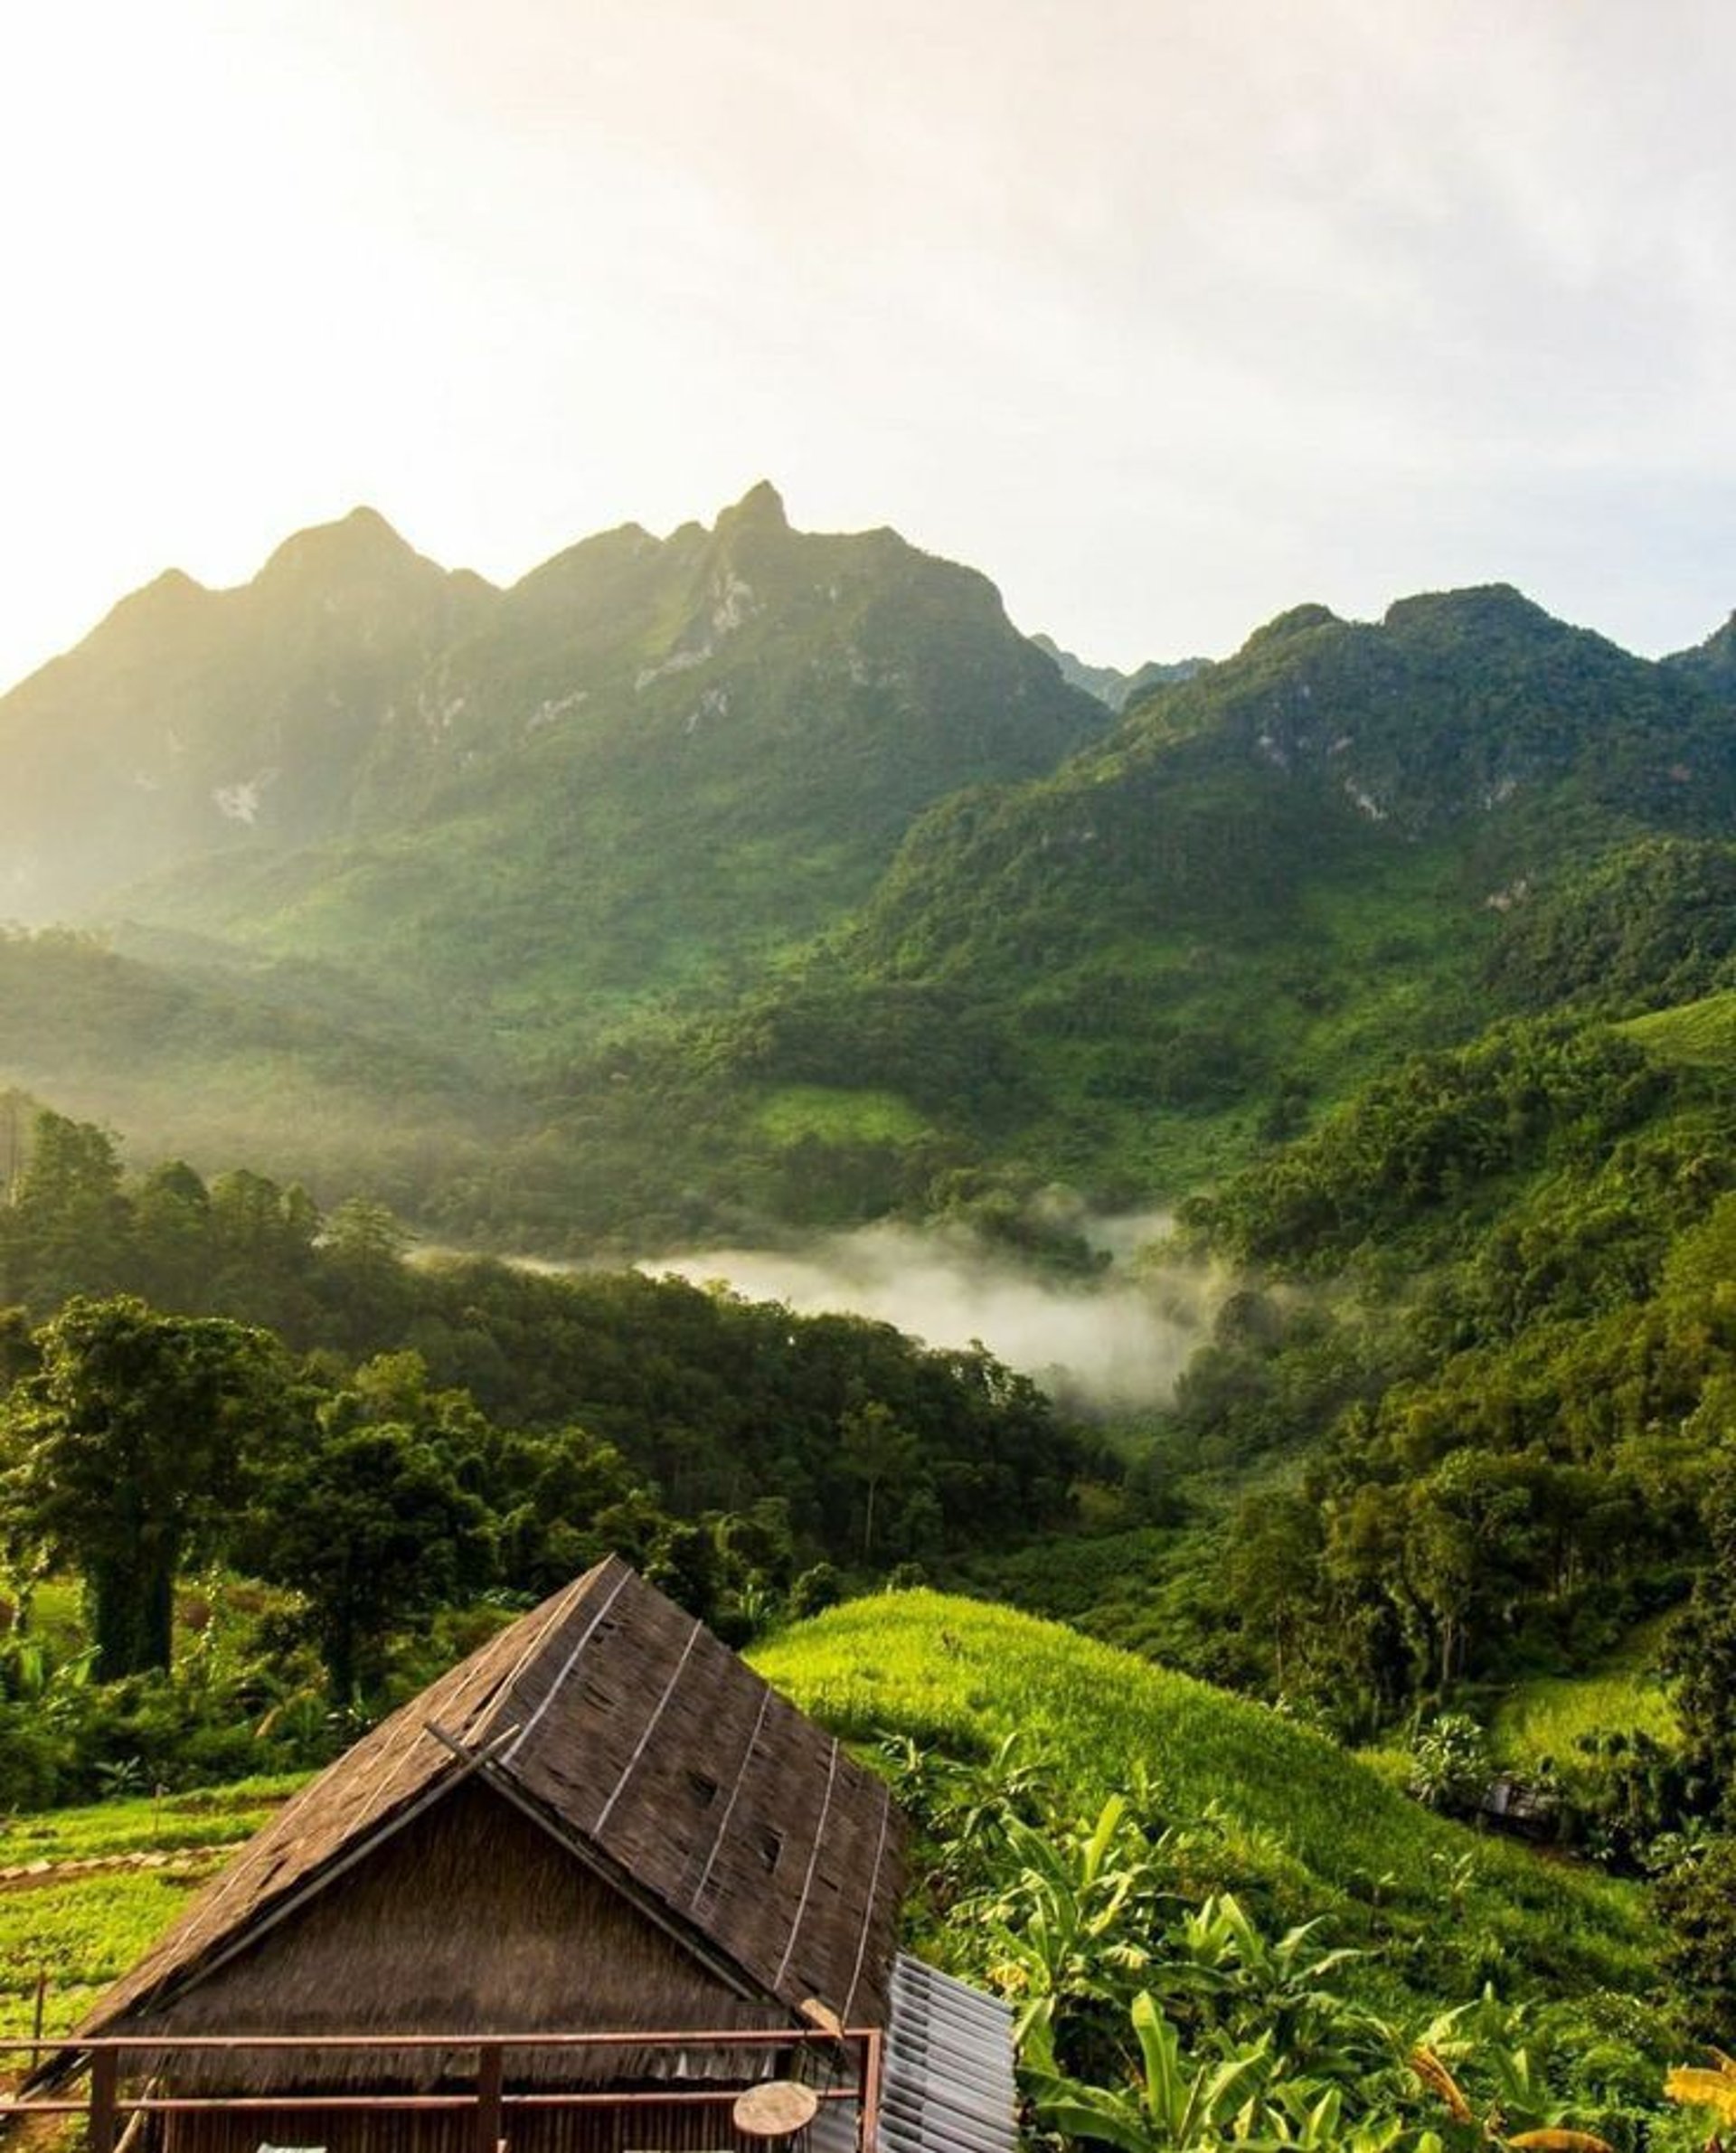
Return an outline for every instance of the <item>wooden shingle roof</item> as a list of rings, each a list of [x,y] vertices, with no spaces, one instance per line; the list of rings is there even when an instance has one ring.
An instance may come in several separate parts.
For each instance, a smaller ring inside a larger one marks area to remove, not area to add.
[[[885,1787],[698,1623],[612,1556],[511,1626],[363,1738],[288,1804],[194,1903],[180,1923],[101,1999],[80,2033],[118,2032],[200,1983],[452,1789],[476,1777],[526,1812],[734,1987],[799,2011],[816,2001],[847,2025],[884,2025],[903,1881],[904,1824]]]

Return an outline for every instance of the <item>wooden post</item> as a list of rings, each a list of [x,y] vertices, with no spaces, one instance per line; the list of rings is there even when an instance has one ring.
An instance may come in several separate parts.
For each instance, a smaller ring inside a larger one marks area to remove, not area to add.
[[[40,2058],[40,2050],[45,2020],[45,2007],[49,1980],[49,1969],[44,1965],[39,1969],[35,1989],[33,2026],[33,2043],[38,2045],[32,2050],[31,2065],[33,2069]]]
[[[871,2027],[863,2033],[863,2056],[862,2075],[859,2153],[877,2153],[882,2064],[881,2031]]]
[[[504,2056],[500,2044],[478,2044],[475,2153],[500,2153],[503,2139],[503,2105]]]
[[[118,2054],[114,2049],[98,2048],[91,2054],[89,2123],[89,2153],[114,2153],[118,2111]]]

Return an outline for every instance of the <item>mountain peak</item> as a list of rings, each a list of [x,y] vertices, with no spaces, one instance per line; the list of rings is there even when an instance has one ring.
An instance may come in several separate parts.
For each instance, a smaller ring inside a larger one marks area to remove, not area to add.
[[[183,570],[171,568],[117,602],[102,625],[102,630],[120,630],[128,635],[153,638],[175,632],[196,616],[212,599],[211,591]]]
[[[163,614],[183,609],[190,603],[197,603],[211,595],[206,587],[183,570],[172,566],[119,602],[117,612],[122,608]]]
[[[718,534],[747,530],[786,532],[789,528],[783,501],[777,488],[768,480],[762,479],[756,484],[732,506],[720,512],[716,524]]]
[[[1511,584],[1499,582],[1439,592],[1421,593],[1393,601],[1383,618],[1382,626],[1389,631],[1430,635],[1445,632],[1486,638],[1533,637],[1541,631],[1562,632],[1562,624]]]
[[[1276,644],[1319,628],[1344,625],[1324,603],[1309,602],[1288,609],[1254,631],[1243,647],[1249,651]]]
[[[413,549],[377,510],[359,505],[340,520],[310,527],[291,536],[272,553],[258,579],[260,582],[373,573],[420,561]]]

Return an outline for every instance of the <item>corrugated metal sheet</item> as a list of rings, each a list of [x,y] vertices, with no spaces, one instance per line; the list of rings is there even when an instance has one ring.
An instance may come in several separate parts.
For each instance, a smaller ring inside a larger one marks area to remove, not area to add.
[[[1015,2153],[1017,2134],[1010,2008],[999,2000],[901,1953],[894,1964],[890,2021],[883,2053],[880,2134],[883,2153]],[[854,2153],[854,2110],[840,2103],[825,2108],[810,2132],[811,2153]]]

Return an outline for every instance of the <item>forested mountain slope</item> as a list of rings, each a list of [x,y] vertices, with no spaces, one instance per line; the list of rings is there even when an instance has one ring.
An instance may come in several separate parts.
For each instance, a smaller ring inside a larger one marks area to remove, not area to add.
[[[910,1110],[900,1157],[882,1160],[884,1200],[906,1201],[933,1158],[1033,1185],[1056,1176],[1117,1204],[1181,1193],[1296,1129],[1403,1048],[1467,1038],[1501,1009],[1537,1010],[1576,997],[1639,1007],[1715,984],[1731,947],[1736,729],[1718,697],[1678,670],[1634,658],[1500,588],[1404,600],[1378,626],[1347,624],[1305,607],[1262,628],[1236,657],[1156,692],[1049,777],[954,795],[917,823],[853,928],[798,977],[776,984],[686,1051],[707,1069],[712,1122],[781,1079],[835,1089],[869,1086]],[[680,1080],[680,1050],[656,1063],[659,1081]]]
[[[363,1185],[439,1232],[564,1251],[1023,1204],[1052,1182],[1113,1209],[1175,1201],[1307,1127],[1401,1051],[1467,1040],[1500,1013],[1655,1008],[1724,984],[1736,962],[1736,724],[1720,670],[1721,638],[1661,666],[1632,657],[1499,586],[1405,600],[1372,625],[1304,605],[1111,716],[1009,627],[988,583],[883,533],[797,534],[764,486],[704,528],[602,534],[503,591],[424,562],[369,512],[290,541],[245,590],[214,593],[167,578],[0,704],[0,740],[19,779],[0,805],[0,865],[18,906],[94,906],[135,974],[84,965],[76,1022],[35,1023],[66,952],[14,940],[7,964],[36,983],[0,1013],[0,1072],[208,1166],[241,1149],[335,1189]],[[144,979],[173,974],[180,1048],[132,1016]],[[408,1146],[393,1122],[407,1082],[436,1141]],[[341,1062],[331,1126],[303,1106]]]
[[[171,575],[126,602],[76,651],[45,668],[0,704],[0,744],[12,777],[0,808],[0,883],[14,913],[41,919],[76,909],[343,963],[385,991],[494,1042],[593,1034],[601,1007],[698,983],[813,932],[861,896],[916,812],[959,786],[1043,771],[1101,727],[1106,713],[1012,629],[985,579],[914,551],[891,532],[822,538],[791,532],[775,491],[760,485],[708,530],[689,524],[663,542],[631,525],[574,546],[505,592],[420,559],[372,511],[291,539],[245,589],[214,593]]]

